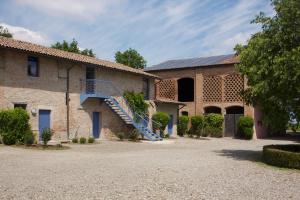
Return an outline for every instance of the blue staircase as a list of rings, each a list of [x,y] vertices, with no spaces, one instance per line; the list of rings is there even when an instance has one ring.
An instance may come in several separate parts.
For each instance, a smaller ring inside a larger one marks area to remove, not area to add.
[[[82,103],[89,98],[98,98],[103,99],[107,106],[123,120],[125,124],[132,126],[137,129],[142,136],[147,139],[151,141],[157,141],[162,140],[159,134],[154,133],[151,129],[152,129],[152,123],[158,123],[151,119],[145,114],[139,114],[135,112],[130,108],[128,103],[119,89],[114,86],[112,82],[103,80],[96,80],[82,80],[82,90],[80,98],[81,103]]]
[[[140,134],[149,140],[154,141],[162,140],[162,139],[159,135],[152,132],[148,126],[148,119],[136,113],[135,112],[134,116],[130,116],[123,108],[119,102],[113,97],[110,97],[104,100],[107,105],[123,120],[126,124],[131,125],[138,130],[139,130]]]

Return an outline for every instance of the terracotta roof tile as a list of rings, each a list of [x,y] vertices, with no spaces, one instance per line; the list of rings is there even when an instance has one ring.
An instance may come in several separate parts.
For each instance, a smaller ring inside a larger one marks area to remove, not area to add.
[[[76,62],[80,62],[90,64],[101,66],[112,69],[123,71],[154,78],[158,78],[158,77],[149,73],[147,73],[141,70],[132,68],[121,64],[95,58],[88,56],[83,55],[69,52],[52,48],[39,45],[23,41],[13,39],[0,36],[0,49],[1,47],[20,50],[39,54],[47,56],[51,56]]]

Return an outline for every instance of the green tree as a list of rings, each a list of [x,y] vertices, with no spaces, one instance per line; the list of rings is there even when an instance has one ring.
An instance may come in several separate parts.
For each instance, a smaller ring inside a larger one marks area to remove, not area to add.
[[[247,103],[260,106],[264,114],[264,122],[270,128],[272,133],[282,132],[286,127],[288,121],[291,117],[299,120],[300,114],[300,34],[300,0],[272,0],[271,3],[277,13],[272,17],[267,17],[264,13],[260,13],[251,23],[261,24],[263,30],[251,36],[246,45],[238,45],[234,48],[240,56],[240,62],[237,66],[237,69],[248,78],[248,85],[251,86],[243,91],[243,96]]]
[[[146,60],[135,50],[131,48],[129,48],[129,49],[123,52],[118,51],[118,52],[115,53],[115,61],[118,63],[120,63],[128,66],[133,68],[140,69],[144,69],[142,68],[146,67]]]
[[[79,54],[86,55],[91,57],[95,57],[95,55],[92,49],[88,49],[80,50],[78,46],[78,43],[74,38],[71,43],[69,43],[66,41],[64,39],[62,43],[58,42],[50,46],[53,48],[62,50]]]
[[[14,36],[10,33],[8,29],[2,26],[0,26],[0,36],[11,38]]]

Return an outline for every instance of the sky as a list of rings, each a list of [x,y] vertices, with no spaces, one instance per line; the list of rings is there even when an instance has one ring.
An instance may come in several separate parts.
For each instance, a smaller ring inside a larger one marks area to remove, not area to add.
[[[114,54],[118,51],[123,51],[129,48],[134,48],[147,60],[147,67],[171,59],[190,58],[234,53],[233,47],[238,43],[245,44],[252,34],[260,30],[260,25],[249,23],[261,11],[269,15],[275,14],[269,0],[84,0],[0,0],[0,25],[7,27],[14,36],[14,38],[48,46],[56,42],[65,40],[70,41],[74,38],[79,42],[80,48],[92,48],[98,58],[114,61]]]

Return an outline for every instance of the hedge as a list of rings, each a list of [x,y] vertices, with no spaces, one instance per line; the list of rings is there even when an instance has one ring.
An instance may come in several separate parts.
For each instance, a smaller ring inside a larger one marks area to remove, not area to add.
[[[190,131],[189,131],[191,135],[196,135],[194,136],[200,137],[202,132],[202,130],[204,126],[204,117],[199,115],[200,116],[195,116],[191,117],[191,127]]]
[[[180,136],[184,136],[187,132],[188,128],[189,118],[188,116],[180,116],[178,120],[177,130],[177,134]]]
[[[238,129],[238,136],[243,138],[246,139],[252,139],[253,135],[253,128],[254,122],[253,118],[252,118],[248,116],[243,116],[245,117],[240,117],[238,121],[237,127]]]
[[[164,131],[170,119],[170,118],[167,113],[161,112],[155,112],[157,113],[153,114],[152,119],[154,121],[152,125],[153,125],[153,129],[156,130],[158,129],[160,132],[161,137],[164,137]]]
[[[9,145],[14,144],[18,142],[23,143],[24,141],[24,136],[29,130],[30,132],[29,116],[27,112],[24,109],[20,108],[15,108],[17,109],[4,110],[0,111],[0,135],[1,135],[3,139],[3,143],[8,142]]]
[[[211,114],[207,114],[204,118],[204,130],[202,135],[204,136],[208,136],[209,135],[212,137],[223,137],[223,124],[224,118],[221,114],[209,113]]]
[[[298,144],[292,144],[288,145],[268,145],[263,147],[263,161],[268,164],[280,167],[291,168],[300,169],[300,145]]]

